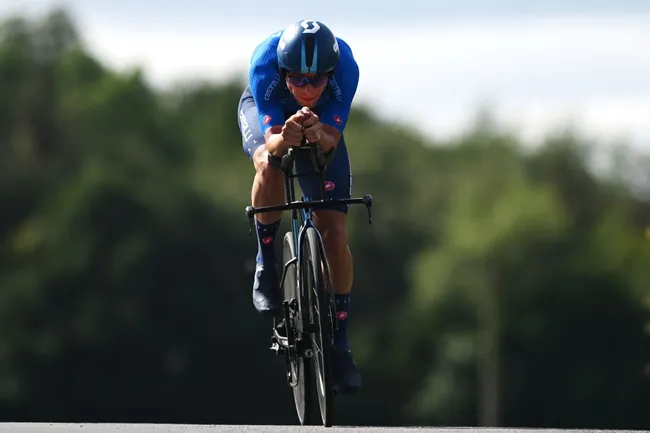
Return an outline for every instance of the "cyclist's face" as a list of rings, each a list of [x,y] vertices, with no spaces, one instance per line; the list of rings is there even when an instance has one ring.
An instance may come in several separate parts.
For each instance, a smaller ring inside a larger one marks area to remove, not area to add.
[[[323,74],[287,74],[286,79],[287,86],[300,105],[312,108],[316,103],[320,97],[326,86],[329,78]]]

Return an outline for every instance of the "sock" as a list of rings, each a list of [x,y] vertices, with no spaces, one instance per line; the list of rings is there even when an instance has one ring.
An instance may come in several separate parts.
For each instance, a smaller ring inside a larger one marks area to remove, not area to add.
[[[257,233],[258,247],[258,251],[256,259],[257,263],[271,263],[275,262],[274,242],[276,233],[280,225],[281,219],[275,222],[267,225],[260,223],[257,219],[255,220]]]
[[[346,294],[335,294],[335,298],[338,323],[338,329],[335,333],[334,338],[334,343],[336,348],[344,350],[350,350],[347,333],[347,322],[350,293]]]

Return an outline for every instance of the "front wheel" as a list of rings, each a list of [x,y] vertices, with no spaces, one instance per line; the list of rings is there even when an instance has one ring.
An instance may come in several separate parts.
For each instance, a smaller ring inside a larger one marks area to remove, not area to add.
[[[313,391],[312,364],[299,355],[288,360],[290,380],[292,387],[296,411],[301,425],[310,425],[315,422],[311,406],[314,400]],[[297,289],[297,265],[296,261],[288,266],[282,288],[284,300],[291,302],[295,300],[298,309],[292,319],[293,325],[284,328],[294,332],[293,342],[303,335],[304,324],[308,323],[307,300],[302,292]],[[292,232],[287,232],[284,237],[283,248],[283,265],[295,259],[296,255]]]
[[[300,266],[302,291],[307,298],[307,303],[309,311],[309,319],[313,330],[310,334],[313,342],[314,355],[312,357],[319,403],[323,425],[327,427],[332,426],[334,393],[333,392],[331,351],[332,345],[332,319],[330,305],[326,290],[332,288],[326,286],[322,267],[325,263],[321,254],[322,241],[314,227],[308,227],[305,234]]]

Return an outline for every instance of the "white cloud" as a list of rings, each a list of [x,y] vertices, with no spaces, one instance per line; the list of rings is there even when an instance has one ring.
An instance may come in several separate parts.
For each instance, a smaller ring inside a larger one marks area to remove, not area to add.
[[[461,130],[476,104],[486,100],[495,106],[503,119],[515,124],[524,136],[535,140],[550,127],[572,120],[578,121],[589,134],[609,138],[622,134],[630,135],[637,140],[650,139],[650,51],[645,48],[644,41],[650,41],[650,16],[638,18],[580,18],[540,19],[462,23],[431,29],[403,29],[395,39],[388,35],[375,37],[375,44],[371,44],[365,34],[381,35],[382,31],[355,33],[350,36],[356,55],[363,66],[361,87],[365,88],[364,97],[371,93],[378,106],[404,111],[400,118],[412,118],[435,134],[447,135]]]
[[[637,146],[650,150],[650,49],[650,14],[585,16],[549,18],[519,17],[500,20],[463,20],[428,23],[399,23],[390,28],[380,24],[375,28],[332,24],[335,31],[350,43],[361,68],[358,99],[370,105],[379,113],[393,119],[411,122],[420,129],[441,138],[462,131],[480,102],[489,101],[499,119],[515,127],[526,138],[535,139],[553,127],[573,121],[588,135],[604,139],[625,136],[632,138]],[[151,21],[133,19],[121,22],[88,13],[77,18],[91,49],[115,68],[143,65],[149,77],[157,86],[188,78],[220,79],[235,72],[245,72],[251,52],[260,39],[275,30],[266,22],[249,21],[247,26],[218,24],[213,27],[178,25],[172,27]]]

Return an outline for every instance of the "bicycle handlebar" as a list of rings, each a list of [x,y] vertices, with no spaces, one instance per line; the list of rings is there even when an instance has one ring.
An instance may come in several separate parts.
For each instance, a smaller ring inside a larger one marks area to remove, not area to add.
[[[318,143],[307,143],[304,138],[299,146],[295,146],[289,147],[286,154],[280,158],[269,155],[269,162],[276,166],[277,166],[277,160],[280,159],[279,167],[285,175],[289,175],[293,168],[297,153],[295,152],[306,151],[310,151],[310,158],[315,168],[318,173],[323,173],[328,163],[333,157],[336,150],[335,148],[327,155],[324,154]]]
[[[338,199],[316,200],[307,201],[301,200],[294,201],[294,202],[256,208],[252,206],[247,206],[245,210],[247,218],[253,218],[254,215],[261,213],[302,209],[310,208],[315,209],[323,208],[332,204],[345,204],[349,205],[356,204],[364,204],[369,211],[369,223],[371,224],[371,210],[373,199],[369,193],[360,198]]]
[[[357,204],[364,204],[368,213],[368,221],[369,225],[372,225],[372,206],[373,198],[369,193],[360,198],[339,199],[311,200],[312,201],[299,200],[278,205],[267,206],[256,208],[252,206],[248,206],[244,209],[250,223],[249,234],[252,234],[254,223],[253,224],[254,215],[261,213],[280,211],[294,210],[311,208],[312,209],[319,209],[330,205],[333,203],[350,205]]]

